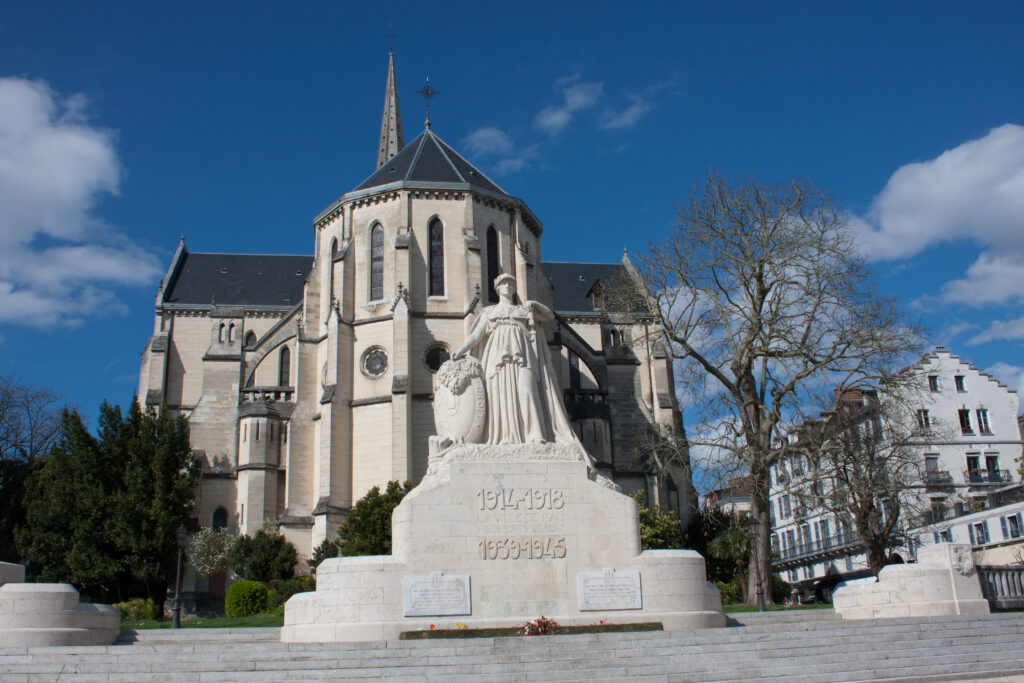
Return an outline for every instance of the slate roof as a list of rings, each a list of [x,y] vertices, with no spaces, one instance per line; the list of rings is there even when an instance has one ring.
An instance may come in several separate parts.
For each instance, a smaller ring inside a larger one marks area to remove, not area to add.
[[[401,181],[448,185],[482,190],[494,194],[509,196],[501,188],[428,129],[407,145],[401,151],[355,189],[356,192],[370,189]]]
[[[290,309],[301,301],[304,282],[312,266],[313,256],[204,253],[186,253],[182,254],[182,262],[165,286],[163,303],[170,305],[210,305],[212,297],[218,306],[260,306]]]
[[[560,312],[595,312],[588,295],[595,283],[599,280],[607,287],[613,287],[619,279],[625,277],[626,273],[622,265],[617,263],[587,263],[543,262],[542,268],[552,285],[554,310]]]

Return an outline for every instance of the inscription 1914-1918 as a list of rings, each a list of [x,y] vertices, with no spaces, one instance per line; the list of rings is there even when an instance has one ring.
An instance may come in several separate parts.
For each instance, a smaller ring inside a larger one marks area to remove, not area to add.
[[[564,492],[560,489],[528,488],[510,489],[481,489],[476,492],[480,510],[558,510],[564,508]]]

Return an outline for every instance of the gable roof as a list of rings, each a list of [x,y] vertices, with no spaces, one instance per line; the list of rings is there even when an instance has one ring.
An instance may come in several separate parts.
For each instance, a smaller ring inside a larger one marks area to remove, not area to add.
[[[616,282],[628,276],[624,268],[620,263],[584,263],[546,262],[541,265],[553,288],[553,301],[554,309],[559,312],[595,312],[589,296],[596,283],[600,281],[607,287],[614,287]]]
[[[192,253],[185,251],[165,288],[161,304],[172,307],[179,306],[210,305],[213,301],[220,306],[253,306],[291,309],[302,300],[304,282],[312,266],[313,256],[204,253]]]
[[[428,129],[421,134],[358,186],[354,191],[358,192],[388,185],[396,182],[425,183],[438,187],[451,187],[455,189],[475,189],[507,197],[505,191]]]

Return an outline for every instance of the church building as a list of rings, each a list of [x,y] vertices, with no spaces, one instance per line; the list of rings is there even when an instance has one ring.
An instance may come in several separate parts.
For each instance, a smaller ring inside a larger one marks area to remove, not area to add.
[[[498,301],[493,279],[506,272],[517,279],[520,300],[540,300],[557,314],[546,332],[571,424],[600,471],[627,491],[644,489],[649,500],[688,519],[696,501],[685,456],[664,463],[648,445],[655,434],[681,433],[681,415],[674,392],[671,359],[644,331],[651,321],[604,311],[605,292],[632,271],[626,255],[619,264],[544,262],[541,256],[542,223],[522,200],[514,198],[440,138],[429,125],[409,144],[404,144],[393,60],[389,55],[385,104],[375,172],[322,210],[312,225],[311,256],[190,252],[183,238],[156,295],[154,331],[142,354],[139,395],[145,405],[182,414],[189,419],[193,449],[201,467],[196,509],[199,525],[252,534],[270,517],[305,558],[326,538],[333,538],[350,507],[370,489],[393,480],[417,482],[427,470],[428,437],[434,434],[432,374],[465,339],[469,326],[482,307]]]

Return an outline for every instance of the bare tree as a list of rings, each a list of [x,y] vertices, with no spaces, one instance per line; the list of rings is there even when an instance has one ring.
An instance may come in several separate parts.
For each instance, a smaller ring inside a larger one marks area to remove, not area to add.
[[[618,306],[640,307],[659,324],[650,328],[663,335],[679,364],[678,381],[702,413],[698,426],[689,429],[690,445],[723,453],[752,479],[751,514],[760,521],[757,543],[751,545],[751,568],[759,558],[761,577],[768,578],[770,568],[768,496],[770,466],[791,448],[786,434],[805,419],[804,408],[828,387],[874,383],[920,351],[921,339],[917,326],[907,323],[897,303],[880,295],[872,288],[868,269],[857,253],[857,245],[840,209],[825,192],[797,180],[784,185],[763,184],[751,179],[729,180],[711,172],[679,210],[674,230],[635,263],[637,286],[620,291]]]
[[[59,395],[51,389],[36,387],[11,378],[0,377],[0,561],[20,561],[14,542],[14,529],[24,522],[23,494],[25,481],[33,460],[49,451],[59,435],[61,427],[61,408]]]
[[[30,460],[45,453],[52,445],[60,429],[61,397],[53,389],[36,387],[8,377],[0,377],[0,461],[21,461]]]
[[[904,533],[908,517],[921,511],[922,498],[919,494],[926,476],[919,450],[921,433],[908,414],[908,392],[914,393],[909,383],[901,382],[900,391],[880,396],[878,391],[858,388],[836,390],[833,409],[824,413],[821,420],[805,424],[798,432],[797,445],[803,453],[795,456],[806,460],[807,478],[789,477],[789,488],[800,506],[819,514],[824,513],[845,521],[864,545],[870,567],[875,576],[888,563],[893,550],[905,542]]]

